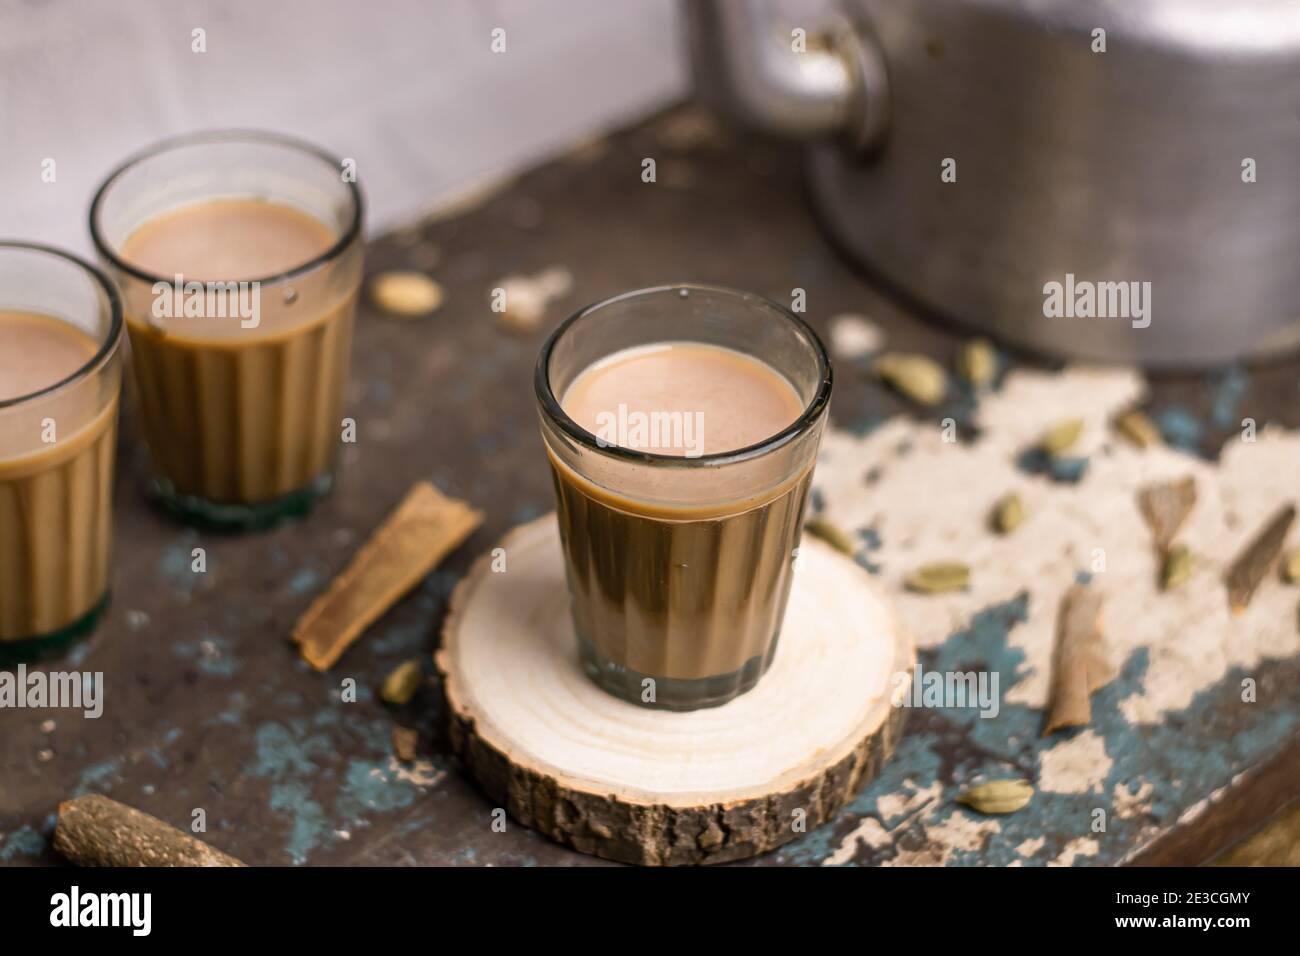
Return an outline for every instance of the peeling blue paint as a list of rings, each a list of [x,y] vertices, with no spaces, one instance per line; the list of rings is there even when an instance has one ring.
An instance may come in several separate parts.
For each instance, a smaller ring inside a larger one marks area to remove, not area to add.
[[[337,726],[341,721],[341,711],[339,706],[335,705],[329,705],[319,709],[313,717],[312,720],[313,725],[319,727],[328,727]]]
[[[1017,467],[1022,471],[1029,474],[1046,476],[1055,482],[1070,484],[1078,483],[1086,472],[1089,462],[1088,457],[1074,456],[1062,456],[1052,455],[1040,448],[1034,447],[1022,452],[1017,459]]]
[[[1250,385],[1250,377],[1242,366],[1231,366],[1217,377],[1213,384],[1214,389],[1211,402],[1210,418],[1216,428],[1226,431],[1240,428],[1239,405]]]
[[[853,556],[853,561],[873,576],[880,574],[883,569],[883,565],[878,564],[870,560],[864,552],[858,551]]]
[[[388,812],[410,806],[424,791],[408,781],[402,780],[387,767],[373,761],[353,760],[348,763],[343,792],[339,802],[339,809],[358,817],[369,811]]]
[[[156,565],[156,572],[174,588],[186,594],[191,594],[197,586],[201,576],[192,569],[193,556],[192,551],[198,544],[198,533],[191,529],[187,529],[170,545],[165,549]],[[205,573],[214,572],[213,557],[209,552],[206,556]]]
[[[877,528],[873,527],[864,528],[857,533],[862,540],[865,548],[872,551],[879,550],[883,544],[883,540]]]
[[[432,818],[427,816],[418,816],[403,822],[397,829],[399,834],[408,835],[421,832],[433,826],[434,822]],[[469,848],[468,852],[472,855],[476,852]]]
[[[866,552],[875,552],[881,548],[883,540],[877,528],[869,527],[858,531],[858,536],[862,543],[862,547],[854,552],[853,559],[857,564],[873,575],[877,575],[882,571],[883,565],[876,563],[869,558]]]
[[[320,847],[330,831],[323,808],[311,796],[309,785],[301,780],[272,785],[269,803],[270,809],[288,815],[291,819],[289,836],[285,848],[293,863],[299,865],[306,862],[311,853]]]
[[[1168,406],[1154,411],[1152,416],[1164,439],[1170,446],[1192,452],[1198,452],[1204,432],[1201,422],[1192,412],[1181,406]]]
[[[272,778],[291,773],[309,775],[316,769],[315,758],[332,756],[336,751],[329,738],[319,734],[306,736],[300,722],[292,721],[293,728],[278,723],[268,722],[258,727],[254,734],[255,758],[248,772],[256,776]]]
[[[295,863],[305,862],[318,848],[336,839],[335,832],[366,827],[374,816],[408,808],[428,790],[395,767],[390,751],[391,721],[384,715],[369,717],[352,705],[334,704],[320,709],[310,720],[294,718],[282,723],[266,722],[254,731],[255,760],[246,768],[249,775],[271,780],[269,808],[290,818],[288,836],[284,850]],[[340,754],[367,754],[340,762]],[[344,707],[348,708],[345,720],[339,716]]]
[[[963,430],[971,430],[975,428],[975,413],[978,405],[976,397],[967,384],[950,377],[949,395],[942,405],[939,415],[939,423],[947,427],[947,419],[952,419],[953,423]],[[954,381],[958,387],[953,388]]]
[[[194,661],[199,671],[212,676],[231,678],[242,669],[242,663],[230,653],[230,642],[220,635],[204,631],[194,640],[177,642],[173,646],[173,653],[182,659]]]
[[[124,756],[115,756],[82,767],[72,792],[73,797],[108,790],[123,779],[127,764]],[[139,756],[148,760],[158,769],[167,769],[170,765],[170,760],[165,751],[183,736],[183,731],[176,727],[170,727],[159,735],[157,744],[145,748],[138,752]]]
[[[160,769],[167,769],[170,765],[170,760],[164,751],[182,737],[183,732],[180,728],[172,727],[165,731],[162,736],[161,741],[158,745],[148,748],[144,754]]]
[[[222,725],[237,726],[243,723],[245,713],[250,702],[247,694],[242,691],[236,691],[227,696],[228,707],[208,720],[205,725]]]
[[[47,843],[44,837],[29,825],[24,825],[9,835],[0,846],[0,861],[9,862],[21,856],[35,857],[44,853]]]
[[[73,646],[66,658],[66,662],[71,669],[80,669],[92,651],[93,645],[91,641],[81,641]]]
[[[1125,661],[1116,679],[1093,694],[1090,730],[1100,736],[1111,766],[1104,780],[1087,794],[1037,792],[1028,806],[1015,814],[997,818],[1000,829],[975,850],[954,849],[947,862],[952,865],[1003,865],[1022,858],[1027,863],[1045,863],[1057,857],[1072,840],[1091,837],[1098,842],[1099,854],[1078,859],[1084,865],[1115,863],[1137,844],[1141,827],[1152,824],[1171,825],[1185,808],[1203,799],[1236,774],[1270,755],[1300,729],[1296,708],[1268,708],[1259,704],[1240,704],[1241,729],[1225,741],[1210,730],[1217,712],[1221,725],[1225,700],[1238,705],[1243,672],[1235,669],[1219,683],[1198,693],[1189,707],[1154,725],[1131,726],[1119,710],[1120,701],[1141,692],[1149,662],[1147,649],[1139,649]],[[1024,654],[1007,642],[1012,627],[1028,618],[1028,597],[1024,594],[975,615],[969,626],[923,657],[923,667],[933,671],[997,671],[1003,699],[997,718],[981,719],[976,708],[943,708],[927,712],[923,725],[914,722],[878,778],[837,819],[778,852],[782,862],[817,863],[833,853],[861,816],[876,816],[890,832],[894,846],[923,847],[924,835],[911,824],[881,815],[879,798],[941,785],[940,804],[926,810],[927,824],[943,823],[955,814],[976,814],[952,802],[958,791],[975,782],[1011,775],[1037,779],[1044,754],[1067,737],[1064,733],[1041,739],[1042,710],[1005,702],[1005,693],[1027,674]],[[1149,786],[1148,809],[1123,820],[1115,813],[1114,791],[1135,795],[1143,785]],[[874,863],[893,855],[893,850],[860,850],[858,857]],[[1026,859],[1017,849],[1023,842],[1043,837],[1043,846]],[[1105,832],[1092,832],[1095,809],[1105,810]]]
[[[1053,456],[1049,465],[1049,473],[1054,481],[1065,483],[1077,483],[1082,480],[1089,463],[1089,458],[1077,456]]]
[[[73,792],[74,797],[91,792],[95,792],[100,785],[120,778],[122,770],[122,761],[120,757],[113,757],[84,767],[78,777],[78,782]]]
[[[319,587],[322,578],[317,571],[311,568],[300,568],[290,579],[287,586],[290,593],[299,596],[315,592]]]
[[[301,864],[317,849],[330,831],[323,806],[312,796],[311,778],[319,771],[316,759],[327,759],[335,754],[336,748],[327,736],[307,733],[299,720],[286,725],[272,722],[263,723],[254,733],[255,758],[247,771],[253,776],[271,779],[269,809],[289,816],[290,824],[285,850],[295,864]]]

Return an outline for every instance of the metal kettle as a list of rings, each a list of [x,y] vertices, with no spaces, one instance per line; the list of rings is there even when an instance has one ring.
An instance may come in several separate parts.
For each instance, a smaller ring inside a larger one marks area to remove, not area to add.
[[[1016,345],[1050,355],[1166,366],[1202,366],[1300,348],[1300,305],[1293,285],[1300,270],[1300,1],[1285,0],[842,0],[841,25],[821,42],[791,42],[799,31],[777,22],[764,0],[684,0],[698,89],[703,96],[754,127],[811,141],[811,190],[824,222],[856,260],[920,305]],[[1147,294],[1142,304],[1119,301],[1130,290]]]

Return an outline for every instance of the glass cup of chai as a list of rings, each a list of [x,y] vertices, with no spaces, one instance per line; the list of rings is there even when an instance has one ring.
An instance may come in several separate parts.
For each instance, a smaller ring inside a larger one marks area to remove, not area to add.
[[[0,241],[0,664],[36,659],[57,653],[91,631],[108,602],[112,529],[112,493],[121,374],[120,354],[123,320],[119,297],[107,277],[82,260],[49,247]]]
[[[309,145],[270,133],[210,132],[174,139],[131,159],[108,177],[95,196],[89,216],[92,239],[122,293],[131,353],[132,380],[152,463],[152,490],[167,509],[192,523],[236,530],[263,528],[289,516],[303,516],[329,488],[343,433],[342,410],[348,380],[356,298],[362,277],[361,194],[346,164]]]
[[[671,710],[690,710],[724,704],[755,686],[773,660],[787,602],[816,456],[828,411],[832,379],[827,353],[813,331],[790,311],[756,294],[700,285],[675,285],[628,292],[587,307],[564,322],[546,341],[535,368],[535,386],[543,437],[554,477],[559,524],[581,665],[598,686],[629,702]]]

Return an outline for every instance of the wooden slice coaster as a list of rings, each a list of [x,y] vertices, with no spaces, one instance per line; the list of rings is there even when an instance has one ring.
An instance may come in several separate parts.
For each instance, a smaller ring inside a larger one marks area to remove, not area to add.
[[[720,707],[688,712],[658,711],[621,701],[595,686],[580,668],[571,622],[557,525],[553,513],[512,530],[503,541],[507,571],[493,572],[491,553],[482,557],[454,593],[436,663],[443,677],[453,745],[471,775],[514,819],[580,851],[623,862],[659,865],[710,863],[741,859],[773,849],[826,821],[878,771],[895,746],[905,709],[889,704],[895,674],[913,669],[916,652],[885,597],[864,569],[809,534],[804,536],[779,648],[770,669],[753,690]]]

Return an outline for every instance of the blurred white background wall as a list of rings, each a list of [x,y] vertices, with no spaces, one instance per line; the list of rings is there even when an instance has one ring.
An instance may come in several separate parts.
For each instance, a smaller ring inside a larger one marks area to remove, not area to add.
[[[686,94],[689,82],[674,0],[401,0],[0,0],[0,238],[38,240],[89,253],[86,216],[95,187],[122,159],[161,138],[208,127],[266,128],[300,136],[340,156],[353,157],[369,203],[367,226],[372,233],[417,219],[421,211],[481,183],[541,159],[593,133],[634,120]],[[492,30],[505,29],[505,53],[492,53]],[[194,30],[203,29],[206,52],[194,52]],[[42,181],[48,159],[54,160],[54,182]]]

